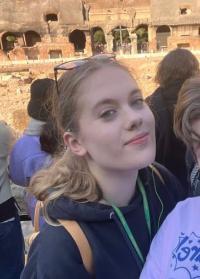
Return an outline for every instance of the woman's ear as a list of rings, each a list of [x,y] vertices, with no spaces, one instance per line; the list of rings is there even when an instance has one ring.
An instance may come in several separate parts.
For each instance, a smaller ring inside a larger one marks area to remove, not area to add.
[[[74,133],[70,132],[69,133],[68,131],[64,133],[63,137],[64,143],[67,148],[68,149],[74,154],[78,156],[85,156],[87,152],[87,151],[81,143],[80,141]]]

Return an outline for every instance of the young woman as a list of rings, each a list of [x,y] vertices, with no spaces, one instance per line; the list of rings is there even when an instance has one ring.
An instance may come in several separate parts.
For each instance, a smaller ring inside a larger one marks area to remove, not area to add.
[[[200,225],[199,220],[200,200],[199,196],[194,198],[191,198],[179,203],[173,211],[167,218],[153,241],[147,261],[141,276],[140,279],[174,278],[179,279],[200,278]],[[183,140],[192,151],[196,160],[196,167],[199,173],[200,161],[200,77],[195,77],[186,81],[180,91],[176,109],[175,110],[175,124],[174,124],[176,135]],[[199,176],[195,179],[199,180]]]
[[[144,103],[140,89],[128,70],[112,59],[101,55],[93,58],[63,64],[58,68],[67,70],[59,80],[57,85],[58,97],[56,109],[59,128],[62,132],[65,144],[67,148],[62,157],[49,168],[38,173],[32,181],[30,188],[31,192],[44,203],[44,214],[49,224],[44,225],[41,232],[34,242],[30,252],[28,263],[21,278],[50,278],[116,278],[138,278],[152,238],[166,215],[183,196],[178,190],[179,186],[177,180],[165,169],[158,165],[148,167],[154,161],[155,153],[155,143],[154,118],[148,106]],[[83,263],[78,246],[71,236],[64,227],[59,225],[59,219],[66,220],[75,220],[79,224],[87,239],[92,251],[93,271],[88,273]]]

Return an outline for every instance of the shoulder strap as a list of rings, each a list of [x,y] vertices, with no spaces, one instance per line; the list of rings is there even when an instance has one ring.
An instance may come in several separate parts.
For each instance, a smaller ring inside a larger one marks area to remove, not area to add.
[[[33,226],[34,224],[34,230],[35,232],[39,232],[40,228],[39,228],[40,212],[41,208],[42,210],[43,204],[41,201],[37,200],[34,213],[34,217],[33,224],[34,222]]]
[[[73,239],[79,249],[82,259],[84,266],[88,273],[93,273],[93,264],[92,251],[88,241],[83,231],[80,226],[76,221],[70,220],[58,220],[61,225],[66,229]]]
[[[152,164],[149,165],[149,166],[152,170],[159,178],[164,185],[165,183],[163,177],[157,168]]]

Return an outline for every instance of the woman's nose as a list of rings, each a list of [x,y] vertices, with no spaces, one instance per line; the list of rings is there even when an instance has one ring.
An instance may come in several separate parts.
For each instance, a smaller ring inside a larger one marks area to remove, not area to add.
[[[125,128],[128,130],[133,130],[138,128],[142,125],[143,119],[142,120],[142,115],[138,113],[133,111],[134,110],[130,110],[127,112],[126,113]]]

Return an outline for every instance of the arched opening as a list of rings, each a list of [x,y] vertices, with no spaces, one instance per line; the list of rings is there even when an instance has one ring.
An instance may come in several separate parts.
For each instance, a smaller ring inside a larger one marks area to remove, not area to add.
[[[170,26],[164,25],[163,26],[159,26],[156,31],[156,36],[157,46],[157,50],[163,50],[167,49],[168,45],[168,38],[171,34],[171,31],[169,27]]]
[[[103,29],[100,27],[95,27],[91,29],[92,49],[93,53],[95,54],[104,52],[105,44],[106,44],[105,35]]]
[[[51,21],[58,21],[58,17],[57,14],[53,13],[51,13],[46,15],[45,16],[45,20],[46,22]]]
[[[113,51],[127,53],[125,52],[129,52],[129,50],[131,47],[131,42],[127,28],[127,27],[120,25],[116,27],[112,30],[113,42]]]
[[[137,49],[138,53],[147,52],[148,50],[148,25],[144,24],[140,25],[135,29],[135,32],[137,36]]]
[[[16,34],[11,32],[7,32],[3,34],[1,38],[3,50],[6,52],[11,51],[13,49],[14,49],[17,39]]]
[[[76,52],[83,52],[85,47],[86,42],[86,38],[84,32],[80,30],[77,29],[73,31],[69,34],[69,41],[74,44],[75,53]]]
[[[27,47],[31,47],[35,45],[37,42],[41,42],[41,38],[39,34],[37,32],[33,31],[27,31],[25,34],[26,45]]]

